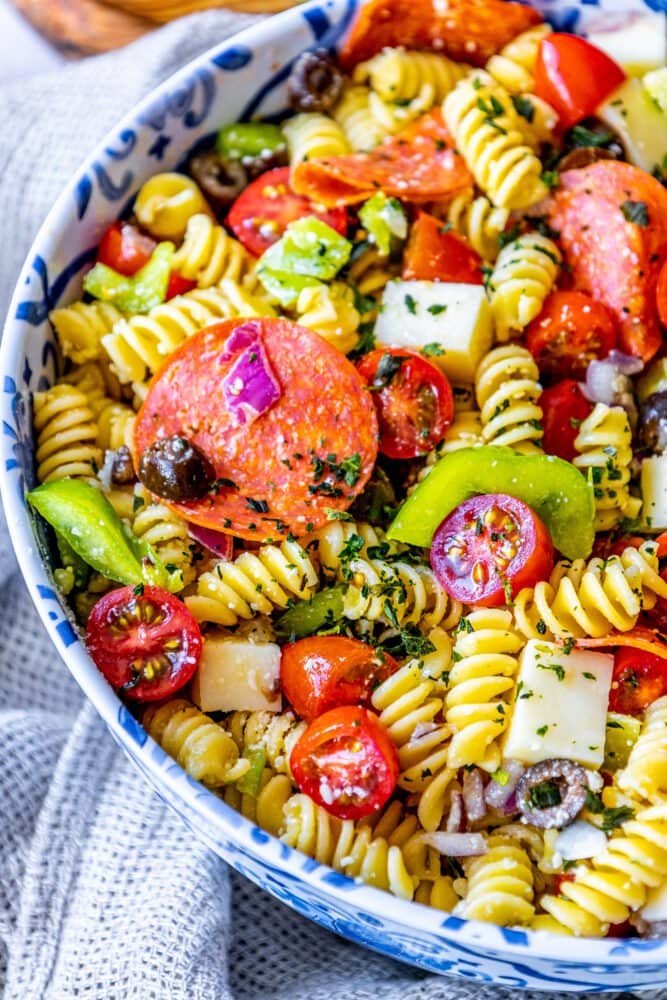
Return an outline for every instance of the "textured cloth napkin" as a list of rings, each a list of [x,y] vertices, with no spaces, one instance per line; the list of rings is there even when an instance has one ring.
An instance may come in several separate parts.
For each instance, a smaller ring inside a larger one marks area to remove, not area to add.
[[[86,704],[41,627],[16,568],[3,523],[0,527],[0,989],[7,1000],[254,1000],[271,996],[275,1000],[469,1000],[480,995],[480,987],[423,973],[358,948],[314,926],[236,874],[194,837],[151,791],[116,746],[91,706]],[[253,22],[251,17],[211,11],[176,23],[123,51],[0,88],[0,317],[4,317],[17,272],[42,218],[84,155],[132,104],[186,61],[225,36]],[[509,1000],[510,992],[482,986],[483,997]],[[645,996],[667,998],[667,989]]]

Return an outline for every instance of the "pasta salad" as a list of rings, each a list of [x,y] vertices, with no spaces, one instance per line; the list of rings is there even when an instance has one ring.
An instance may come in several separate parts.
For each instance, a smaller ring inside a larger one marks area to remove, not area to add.
[[[55,579],[84,633],[92,660],[156,741],[192,775],[255,823],[316,860],[395,895],[468,918],[570,935],[660,936],[667,927],[667,359],[667,67],[634,76],[587,40],[554,31],[529,6],[498,0],[451,0],[445,16],[427,1],[372,0],[361,8],[338,57],[320,48],[297,58],[287,82],[290,111],[281,121],[232,122],[192,155],[183,171],[156,174],[141,187],[129,216],[107,227],[84,283],[84,297],[50,313],[63,361],[62,377],[34,398],[37,480],[28,503],[51,526]]]

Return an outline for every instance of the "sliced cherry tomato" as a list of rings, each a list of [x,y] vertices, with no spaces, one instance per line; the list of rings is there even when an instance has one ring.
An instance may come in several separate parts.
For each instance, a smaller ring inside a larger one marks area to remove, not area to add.
[[[427,280],[476,284],[483,284],[482,260],[465,238],[449,230],[441,220],[424,212],[419,212],[416,220],[413,224],[405,253],[402,278],[408,280]]]
[[[584,396],[578,383],[572,379],[566,379],[543,391],[538,403],[542,409],[544,433],[542,444],[544,451],[551,455],[555,455],[567,461],[572,461],[576,454],[574,444],[582,421],[586,419],[593,409],[592,405]]]
[[[667,259],[661,269],[658,279],[656,293],[658,315],[661,325],[667,328]]]
[[[441,441],[453,417],[453,394],[448,380],[438,367],[415,352],[396,348],[386,348],[373,350],[361,358],[356,367],[371,389],[376,406],[380,428],[379,450],[388,457],[396,459],[407,459],[427,454]]]
[[[399,665],[392,657],[358,640],[341,636],[312,636],[284,646],[282,650],[280,679],[282,691],[298,715],[308,721],[337,706],[359,704],[369,705],[373,690],[397,670]]]
[[[98,248],[97,261],[130,278],[149,261],[157,242],[139,231],[135,226],[125,222],[114,222],[108,228],[103,236]],[[196,288],[196,282],[185,278],[177,272],[171,272],[166,294],[166,300]]]
[[[342,235],[347,234],[348,218],[346,209],[341,207],[326,209],[318,206],[307,197],[295,193],[290,182],[290,167],[279,167],[266,172],[254,180],[233,203],[226,222],[249,252],[259,257],[282,236],[289,223],[306,216],[316,216]]]
[[[135,700],[143,702],[159,700],[171,696],[191,680],[198,666],[202,649],[202,637],[196,620],[180,600],[159,587],[144,586],[141,594],[130,585],[107,593],[94,606],[87,623],[87,648],[98,668],[113,688]]]
[[[542,374],[555,378],[584,378],[589,364],[592,360],[604,358],[616,345],[616,330],[613,316],[607,308],[583,292],[559,290],[551,293],[544,302],[541,312],[528,326],[526,332],[526,346],[535,358]]]
[[[667,693],[667,661],[663,658],[639,649],[621,648],[615,654],[613,675],[609,703],[609,710],[628,715],[640,715],[650,704]]]
[[[581,37],[562,33],[554,33],[543,38],[540,44],[535,70],[535,95],[548,102],[558,113],[560,126],[565,130],[593,113],[607,96],[625,80],[626,75],[621,67],[604,52]]]
[[[488,494],[470,498],[459,505],[445,518],[434,535],[431,551],[431,564],[438,580],[448,594],[455,599],[475,606],[496,607],[508,602],[524,587],[531,587],[550,575],[554,559],[553,545],[547,527],[529,506],[517,498],[503,494]]]
[[[394,792],[399,772],[399,762],[395,746],[375,715],[361,706],[343,706],[328,711],[312,722],[293,748],[290,758],[290,765],[295,781],[301,792],[308,795],[329,812],[341,819],[359,819],[381,808]]]

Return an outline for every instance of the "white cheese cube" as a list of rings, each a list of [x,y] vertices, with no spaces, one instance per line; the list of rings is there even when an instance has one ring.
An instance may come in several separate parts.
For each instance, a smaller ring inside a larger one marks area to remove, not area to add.
[[[667,880],[661,885],[656,887],[649,892],[646,904],[640,911],[641,916],[648,922],[667,921]]]
[[[597,31],[594,23],[587,33],[588,40],[607,54],[622,66],[628,74],[640,75],[647,71],[664,65],[667,60],[667,44],[665,36],[664,13],[642,13],[621,9],[617,12],[605,11],[605,21]]]
[[[437,364],[452,382],[472,383],[478,363],[491,347],[493,333],[490,307],[482,285],[425,281],[392,281],[387,284],[383,293],[382,306],[375,327],[375,338],[378,346],[382,345],[407,348],[418,351],[429,345],[436,345],[443,353],[429,352],[429,359]]]
[[[643,502],[641,518],[648,530],[662,531],[667,529],[667,454],[646,457],[642,462],[640,480]]]
[[[620,136],[630,162],[650,173],[656,166],[661,164],[667,151],[667,115],[660,110],[640,81],[635,78],[628,78],[621,86],[614,91],[596,113],[599,118]]]
[[[516,698],[503,752],[504,757],[532,764],[551,758],[566,758],[596,769],[602,764],[604,757],[607,709],[614,659],[611,655],[573,648],[568,654],[560,645],[539,640],[529,640],[520,656]]]
[[[198,670],[193,683],[192,696],[196,705],[204,712],[244,710],[251,711],[259,710],[280,711],[282,706],[279,681],[281,653],[279,645],[272,643],[253,643],[247,640],[230,637],[211,637],[204,640],[202,655]]]

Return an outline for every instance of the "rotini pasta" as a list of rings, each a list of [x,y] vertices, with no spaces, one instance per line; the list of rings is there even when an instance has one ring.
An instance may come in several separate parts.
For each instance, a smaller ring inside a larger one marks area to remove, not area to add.
[[[561,259],[560,251],[552,240],[535,232],[528,232],[502,248],[497,260],[487,286],[498,342],[505,342],[522,330],[538,315],[547,296],[554,286],[559,270]]]
[[[593,486],[596,510],[595,529],[599,531],[609,530],[617,525],[623,517],[633,518],[637,516],[641,507],[641,500],[631,496],[629,491],[630,467],[632,460],[632,435],[626,411],[618,406],[611,407],[598,402],[591,413],[581,424],[575,443],[576,455],[573,462],[589,479]]]
[[[347,280],[356,288],[360,295],[376,297],[380,295],[388,281],[397,276],[399,269],[397,264],[381,254],[377,248],[367,243],[361,252],[354,252],[347,270]]]
[[[189,535],[186,523],[176,514],[165,505],[154,500],[151,495],[140,483],[134,489],[133,502],[132,531],[137,537],[150,544],[170,572],[179,572],[184,587],[194,579],[195,569],[193,561],[196,545]]]
[[[304,288],[300,293],[295,307],[297,320],[300,324],[312,329],[343,353],[347,353],[355,347],[359,339],[357,332],[361,316],[355,307],[353,290],[341,282],[334,282],[329,285],[322,285]]]
[[[74,386],[59,384],[44,392],[34,393],[34,424],[37,435],[36,459],[37,467],[37,479],[41,483],[69,477],[78,478],[93,478],[102,464],[103,454],[97,445],[98,429],[94,416],[83,393]]]
[[[186,605],[198,621],[210,622],[229,627],[237,624],[240,619],[251,619],[257,614],[269,614],[276,608],[286,608],[290,599],[308,600],[319,582],[316,570],[304,549],[295,541],[286,541],[278,545],[264,545],[255,553],[248,551],[242,553],[233,561],[220,561],[212,571],[202,573],[197,580],[197,593],[186,598]]]
[[[260,785],[256,795],[240,792],[236,785],[230,784],[225,786],[223,795],[224,801],[262,829],[277,837],[280,833],[284,819],[284,808],[294,789],[291,781],[285,774],[276,774],[269,768],[265,768],[260,781]]]
[[[559,896],[545,895],[540,900],[541,907],[558,923],[548,928],[568,931],[578,936],[600,937],[605,935],[610,924],[620,924],[627,920],[631,912],[636,911],[645,903],[648,888],[658,887],[667,875],[667,807],[663,805],[648,808],[629,821],[612,837],[604,851],[590,862],[581,862],[574,871],[574,880],[562,882]]]
[[[85,396],[89,407],[94,416],[97,427],[97,445],[103,452],[110,449],[115,450],[123,446],[130,446],[132,430],[135,420],[134,410],[128,405],[109,396],[103,367],[97,362],[88,362],[63,378],[63,382],[76,386]]]
[[[104,353],[101,342],[102,337],[109,333],[116,322],[122,318],[122,314],[112,304],[96,301],[90,303],[78,302],[52,310],[48,316],[57,335],[59,344],[64,357],[70,359],[74,364],[79,365],[99,359]]]
[[[514,630],[511,613],[507,610],[479,609],[472,612],[459,623],[454,649],[454,663],[450,674],[446,705],[446,721],[453,731],[448,758],[448,766],[453,769],[473,763],[487,771],[495,771],[501,763],[500,741],[508,724],[512,696],[518,664],[516,656],[524,644],[524,639]]]
[[[143,715],[143,724],[150,736],[193,777],[210,787],[215,788],[237,781],[249,769],[249,762],[240,756],[234,740],[216,723],[185,699],[178,698],[158,706],[150,706]]]
[[[651,704],[646,710],[640,735],[630,754],[626,767],[616,775],[617,784],[621,791],[634,796],[640,796],[649,801],[665,801],[667,794],[667,697],[663,696]]]
[[[530,925],[534,915],[533,897],[534,893],[532,865],[527,853],[514,839],[503,836],[502,833],[488,837],[487,843],[488,849],[487,853],[469,862],[466,867],[467,891],[464,900],[457,905],[456,913],[466,918],[496,923],[501,926]]]
[[[241,243],[229,235],[222,226],[216,224],[206,213],[199,213],[189,217],[183,243],[174,256],[173,266],[183,277],[197,282],[198,288],[205,289],[219,285],[222,281],[242,286],[249,291],[254,291],[257,285],[254,260]]]
[[[372,92],[366,86],[351,86],[346,89],[333,111],[333,117],[341,128],[351,149],[358,152],[368,151],[373,149],[392,133],[393,120],[390,118],[389,126],[377,116],[379,111],[385,110],[385,117],[387,113],[385,105],[377,99],[372,107]]]
[[[188,223],[191,217],[201,213],[212,214],[210,209],[199,187],[193,179],[184,174],[174,172],[158,173],[147,180],[137,195],[134,206],[136,217],[143,227],[153,236],[159,239],[179,241],[183,238]]]
[[[297,719],[291,711],[276,713],[265,711],[246,712],[236,711],[227,716],[223,724],[234,740],[242,755],[253,750],[263,750],[266,754],[267,762],[274,771],[291,776],[289,761],[292,749],[306,728],[306,723]]]
[[[494,207],[485,195],[473,196],[473,192],[466,192],[453,199],[447,209],[446,218],[455,231],[467,238],[472,247],[485,260],[494,262],[500,250],[500,237],[507,225],[509,217],[509,209]]]
[[[475,381],[475,391],[480,408],[481,438],[484,443],[510,446],[524,455],[540,450],[540,443],[543,435],[542,410],[538,402],[542,389],[539,380],[539,370],[530,352],[516,343],[494,348],[487,354],[478,367]]]
[[[489,75],[476,72],[460,81],[452,92],[444,99],[443,110],[445,120],[477,183],[497,208],[518,209],[532,205],[546,196],[548,190],[541,179],[542,166],[525,139],[518,117],[511,105],[509,95]]]
[[[528,93],[534,89],[533,74],[540,44],[543,38],[551,32],[549,24],[543,23],[522,32],[487,62],[486,69],[510,94]]]
[[[667,597],[667,583],[660,577],[656,546],[651,542],[646,542],[638,548],[627,547],[621,555],[613,555],[605,560],[595,557],[588,561],[578,560],[572,563],[562,560],[556,564],[548,581],[538,582],[534,588],[525,588],[516,596],[513,610],[516,628],[527,638],[580,637],[601,637],[615,629],[624,632],[633,628],[641,611],[652,608],[658,597]]]
[[[357,66],[354,73],[355,82],[362,83],[369,81],[372,89],[384,102],[408,102],[423,95],[424,88],[429,88],[430,104],[441,102],[457,83],[469,71],[469,67],[436,53],[407,50],[401,47],[386,49],[368,61]]]
[[[342,155],[348,153],[350,149],[345,133],[338,122],[328,116],[321,113],[312,112],[297,114],[286,122],[283,129],[287,142],[291,166],[310,159]]]

